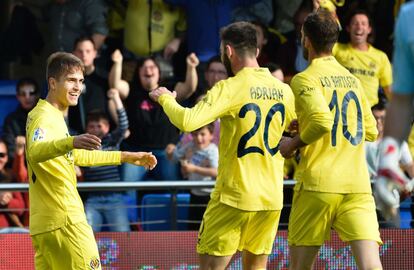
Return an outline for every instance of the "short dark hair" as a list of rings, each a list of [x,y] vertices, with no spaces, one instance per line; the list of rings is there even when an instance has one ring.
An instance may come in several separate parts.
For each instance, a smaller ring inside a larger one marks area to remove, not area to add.
[[[207,65],[207,67],[206,71],[209,68],[212,63],[222,63],[221,58],[219,55],[216,55],[212,57],[208,60]]]
[[[385,103],[381,102],[378,103],[371,107],[371,111],[377,110],[375,111],[381,111],[386,110],[386,106]]]
[[[319,9],[318,11],[310,13],[306,18],[303,27],[304,36],[308,37],[316,53],[331,52],[334,45],[337,41],[339,33],[339,26],[336,20],[330,12],[323,9]]]
[[[94,111],[89,112],[87,116],[87,120],[86,123],[93,122],[98,122],[102,120],[107,122],[109,124],[110,122],[109,117],[104,112],[100,111],[98,111],[94,110]]]
[[[197,132],[204,128],[207,128],[212,135],[214,132],[215,126],[214,122],[212,122],[208,124],[199,128],[199,129],[194,130],[192,133],[195,132]]]
[[[74,55],[70,53],[64,52],[57,52],[50,55],[47,60],[46,79],[53,78],[58,79],[64,74],[77,69],[81,70],[84,74],[85,68],[83,62],[79,58]]]
[[[359,15],[364,15],[368,18],[368,22],[371,27],[372,23],[372,20],[370,16],[370,15],[367,10],[361,9],[355,9],[350,12],[346,18],[347,25],[351,25],[350,24],[354,16]]]
[[[89,36],[80,36],[82,37],[78,37],[74,42],[73,46],[73,50],[75,50],[78,44],[82,42],[89,41],[93,44],[94,49],[96,49],[96,46],[94,40]]]
[[[20,88],[25,85],[30,85],[34,86],[34,92],[37,96],[38,95],[40,94],[40,90],[38,84],[34,79],[29,77],[25,77],[18,80],[16,86],[16,94],[19,94],[20,92]]]
[[[250,23],[241,21],[240,22],[236,22],[222,28],[220,32],[221,36],[222,43],[225,45],[230,45],[234,48],[238,55],[242,56],[242,57],[247,55],[252,56],[256,56],[257,48],[257,42],[256,29],[254,25]]]

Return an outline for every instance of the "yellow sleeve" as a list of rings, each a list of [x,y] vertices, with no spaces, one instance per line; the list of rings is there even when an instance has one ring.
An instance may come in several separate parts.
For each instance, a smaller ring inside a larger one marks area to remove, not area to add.
[[[75,165],[80,166],[94,166],[117,165],[121,165],[121,151],[102,151],[96,150],[92,151],[81,149],[73,149],[73,153]]]
[[[192,108],[185,108],[178,104],[176,100],[172,96],[165,94],[159,97],[159,104],[163,107],[164,111],[174,125],[182,131],[186,132],[190,132],[210,123],[222,116],[222,114],[228,111],[231,103],[229,97],[230,88],[225,86],[224,82],[218,82],[211,90],[207,92],[206,96]]]
[[[61,156],[67,153],[73,149],[73,137],[69,137],[62,139],[49,141],[45,141],[35,142],[31,143],[27,151],[28,159],[34,162],[38,163],[43,162],[56,157]]]
[[[379,82],[382,87],[386,87],[392,85],[393,80],[392,73],[392,67],[390,62],[386,54],[384,53],[382,53],[381,62],[381,70],[379,76]]]
[[[310,80],[303,74],[298,74],[292,80],[291,85],[295,98],[296,111],[301,115],[299,124],[301,140],[307,144],[309,144],[321,138],[323,135],[331,130],[334,120],[326,101],[322,93],[321,89],[319,89],[317,82]]]
[[[74,138],[70,136],[60,139],[53,139],[53,128],[48,125],[41,125],[38,121],[34,121],[29,127],[26,135],[27,145],[26,154],[27,152],[27,158],[32,162],[38,163],[46,161],[63,155],[67,153],[73,149],[73,142]]]

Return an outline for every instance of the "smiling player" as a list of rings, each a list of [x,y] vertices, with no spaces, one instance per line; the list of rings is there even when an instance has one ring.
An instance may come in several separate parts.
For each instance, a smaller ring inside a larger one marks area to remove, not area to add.
[[[82,202],[76,188],[76,182],[75,165],[88,166],[115,165],[126,162],[152,169],[156,164],[156,158],[150,153],[141,152],[93,151],[100,147],[101,141],[96,135],[84,134],[77,136],[70,136],[63,117],[64,112],[71,106],[77,105],[78,99],[83,87],[84,73],[84,66],[78,58],[69,53],[57,52],[48,57],[47,68],[48,94],[45,100],[40,100],[35,108],[29,113],[26,127],[27,155],[29,179],[30,213],[30,230],[35,250],[35,265],[37,270],[42,269],[101,269],[98,250],[91,227],[87,223]]]

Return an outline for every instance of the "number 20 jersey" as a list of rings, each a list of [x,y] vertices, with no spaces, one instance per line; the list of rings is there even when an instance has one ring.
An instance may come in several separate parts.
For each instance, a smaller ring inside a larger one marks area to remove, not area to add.
[[[295,103],[301,139],[309,145],[301,149],[301,159],[297,169],[296,177],[298,181],[297,187],[303,186],[304,190],[338,193],[370,193],[371,191],[368,171],[365,158],[364,140],[374,141],[377,136],[376,122],[371,112],[368,101],[365,96],[360,81],[346,69],[337,62],[333,56],[315,58],[306,70],[298,74],[292,79],[291,86],[295,96]],[[318,127],[327,123],[325,119],[330,119],[330,132],[318,135]]]
[[[183,108],[176,103],[175,99],[167,95],[162,95],[159,100],[172,123],[182,130],[191,131],[220,118],[220,133],[218,174],[215,188],[212,193],[211,197],[223,203],[239,209],[250,211],[271,210],[281,210],[283,202],[283,159],[278,150],[278,145],[283,132],[296,116],[294,112],[294,96],[289,86],[274,78],[266,68],[244,68],[233,77],[219,82],[207,93],[205,97],[192,108]]]

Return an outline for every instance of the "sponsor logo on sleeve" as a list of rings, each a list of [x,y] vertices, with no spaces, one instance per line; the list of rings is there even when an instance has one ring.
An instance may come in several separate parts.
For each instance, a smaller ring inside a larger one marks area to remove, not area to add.
[[[36,141],[40,141],[44,140],[45,136],[45,130],[44,130],[41,128],[37,128],[34,132],[32,140],[33,142]]]

